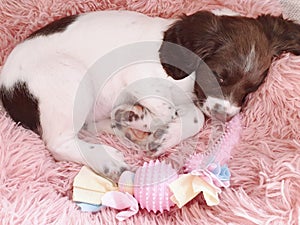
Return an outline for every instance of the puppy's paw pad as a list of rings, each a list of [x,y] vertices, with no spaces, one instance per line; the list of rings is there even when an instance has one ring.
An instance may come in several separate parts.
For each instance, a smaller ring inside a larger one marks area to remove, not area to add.
[[[141,117],[133,111],[125,111],[120,109],[115,112],[115,120],[120,123],[121,122],[132,122],[137,120]]]
[[[136,105],[122,105],[116,108],[112,113],[112,118],[118,123],[126,123],[124,124],[130,123],[136,121],[140,119],[143,119],[145,114],[147,113],[145,108],[142,106],[138,104],[134,104]]]

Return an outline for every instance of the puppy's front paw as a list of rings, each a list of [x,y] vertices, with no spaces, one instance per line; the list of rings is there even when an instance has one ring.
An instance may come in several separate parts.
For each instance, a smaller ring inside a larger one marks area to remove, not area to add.
[[[126,170],[130,170],[130,169],[129,165],[125,162],[124,158],[123,153],[112,147],[107,145],[87,144],[88,148],[89,149],[85,151],[84,152],[82,148],[82,152],[84,156],[86,165],[87,165],[92,168],[95,172],[116,182],[119,178],[122,173]]]
[[[118,106],[112,113],[112,120],[114,132],[117,136],[121,137],[141,146],[143,146],[143,144],[147,139],[149,134],[150,124],[152,120],[151,113],[144,107],[138,104],[132,105],[125,105]]]
[[[148,114],[150,112],[147,112],[146,108],[141,105],[137,104],[133,105],[128,105],[124,104],[116,108],[112,113],[112,119],[116,124],[116,126],[124,126],[124,127],[128,126],[138,128],[142,120],[145,120],[145,118]],[[139,127],[140,129],[142,128],[140,127]]]
[[[180,130],[181,129],[175,130],[171,128],[175,125],[171,123],[170,124],[162,126],[159,128],[149,136],[147,145],[146,147],[150,154],[152,154],[155,156],[157,156],[163,153],[169,148],[174,146],[180,142]],[[171,132],[174,131],[176,132]]]
[[[103,175],[108,178],[117,183],[121,175],[124,171],[128,171],[129,170],[129,166],[128,165],[122,166],[115,165],[109,164],[111,165],[106,165],[103,170]]]
[[[114,181],[118,181],[119,178],[122,173],[127,170],[130,170],[130,166],[127,164],[125,162],[123,154],[119,151],[113,148],[108,148],[110,149],[106,149],[106,151],[109,157],[108,158],[103,164],[102,169],[102,173]]]

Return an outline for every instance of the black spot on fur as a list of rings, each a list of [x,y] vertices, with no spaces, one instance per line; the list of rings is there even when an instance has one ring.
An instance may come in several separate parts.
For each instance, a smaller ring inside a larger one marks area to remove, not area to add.
[[[151,152],[154,152],[158,150],[158,149],[161,145],[161,144],[154,142],[150,142],[148,148]]]
[[[58,20],[54,21],[51,23],[32,33],[28,38],[29,39],[40,36],[47,36],[53,34],[62,32],[66,30],[68,26],[74,22],[77,19],[78,15],[71,15],[73,16],[68,16]]]
[[[132,140],[132,138],[130,134],[129,133],[125,133],[125,137],[130,140]]]
[[[124,119],[127,121],[132,122],[134,119],[135,121],[139,119],[139,116],[132,111],[126,111],[124,114]]]
[[[108,167],[104,167],[104,171],[103,169],[104,173],[105,174],[109,174],[110,170]]]
[[[128,170],[129,169],[125,167],[121,167],[120,170],[120,174],[124,173],[123,172]]]
[[[118,109],[115,113],[115,119],[117,122],[121,122],[123,112],[125,111]]]
[[[38,103],[38,99],[30,92],[25,82],[18,82],[10,89],[5,88],[7,87],[1,86],[0,91],[0,96],[4,107],[8,113],[15,122],[20,122],[22,126],[35,132],[39,134],[40,122],[40,115]]]
[[[120,130],[123,128],[121,124],[120,123],[116,123],[115,125],[115,129],[116,128]]]
[[[163,129],[159,129],[155,131],[153,135],[154,138],[158,139],[162,137],[166,132],[167,131]]]

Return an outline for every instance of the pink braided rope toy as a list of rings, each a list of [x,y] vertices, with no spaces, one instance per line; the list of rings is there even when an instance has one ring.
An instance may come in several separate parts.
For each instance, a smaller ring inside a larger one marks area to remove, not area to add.
[[[230,121],[225,125],[225,130],[219,139],[205,152],[191,155],[189,160],[185,163],[186,172],[190,172],[194,170],[199,169],[199,167],[204,167],[211,163],[216,162],[222,165],[226,164],[230,158],[231,151],[235,145],[239,142],[240,134],[242,130],[241,121],[240,115],[237,115]]]

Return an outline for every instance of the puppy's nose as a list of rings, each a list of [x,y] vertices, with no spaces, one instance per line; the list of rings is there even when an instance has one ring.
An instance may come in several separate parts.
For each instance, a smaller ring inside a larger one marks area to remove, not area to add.
[[[211,112],[211,116],[216,119],[223,122],[227,122],[231,120],[234,115],[234,113],[231,113],[230,110],[230,105],[228,106],[217,103],[216,103],[213,108]]]
[[[218,120],[223,122],[227,122],[231,120],[233,116],[227,113],[223,112],[213,112],[212,115],[212,117],[217,119]]]

